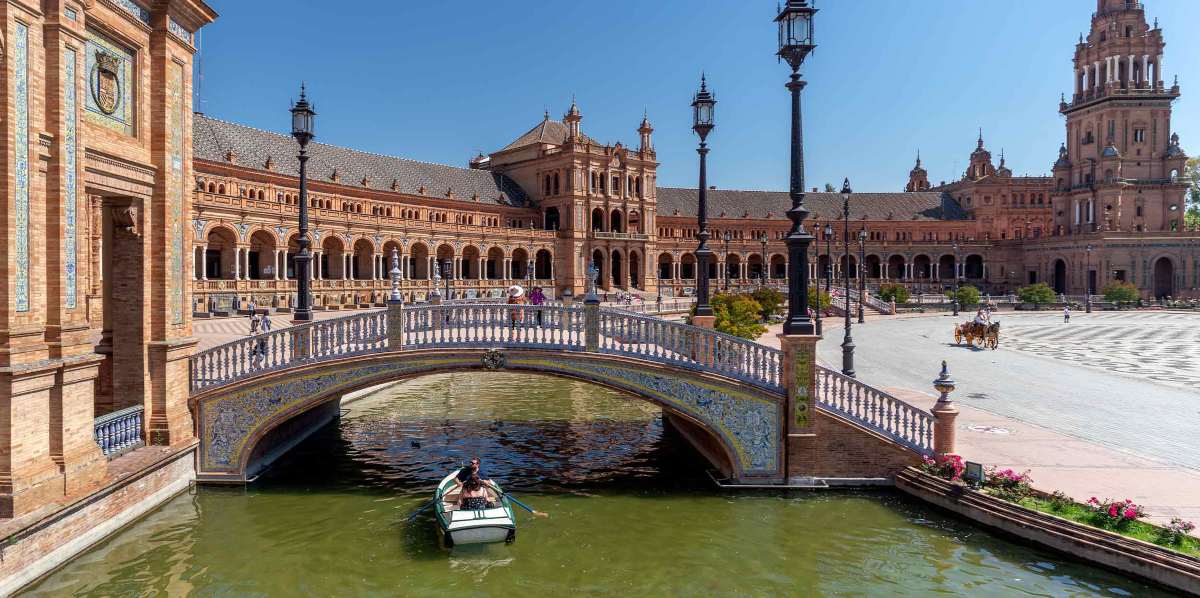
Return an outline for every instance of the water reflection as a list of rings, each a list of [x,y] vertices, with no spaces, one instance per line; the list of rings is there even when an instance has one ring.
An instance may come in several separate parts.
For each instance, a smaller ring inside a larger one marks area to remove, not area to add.
[[[506,596],[566,594],[661,595],[925,595],[936,593],[983,595],[1156,595],[1154,590],[1124,578],[1003,541],[890,493],[725,493],[714,490],[705,476],[705,461],[664,425],[658,409],[610,390],[577,382],[518,374],[477,373],[433,376],[395,385],[349,405],[342,420],[307,439],[249,488],[205,488],[179,498],[50,577],[32,595],[391,595],[444,596],[448,593]],[[518,513],[518,539],[514,544],[440,549],[431,517],[407,521],[445,473],[473,455],[483,456],[486,473],[552,517],[538,520]]]

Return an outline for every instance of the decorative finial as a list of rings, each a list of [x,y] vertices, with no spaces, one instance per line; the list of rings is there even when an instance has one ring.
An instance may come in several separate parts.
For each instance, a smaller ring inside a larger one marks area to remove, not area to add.
[[[300,98],[302,102],[305,99],[306,95],[306,87],[305,82],[302,81],[301,87],[301,91]]]
[[[978,148],[982,150],[984,142],[982,135],[982,129],[980,126],[979,130],[979,134],[977,142],[978,144]]]
[[[919,168],[921,167],[921,160],[919,147],[916,154],[916,167]]]
[[[550,118],[550,116],[548,108],[544,108],[544,120],[548,121]]]
[[[1005,159],[1004,148],[1001,149],[1000,160],[1000,167],[1004,167],[1005,163]]]
[[[703,70],[702,72],[701,85],[701,90],[702,92],[706,90],[706,76]]]
[[[1154,29],[1156,29],[1156,31],[1159,27],[1158,21],[1158,17],[1155,17],[1154,20]]]

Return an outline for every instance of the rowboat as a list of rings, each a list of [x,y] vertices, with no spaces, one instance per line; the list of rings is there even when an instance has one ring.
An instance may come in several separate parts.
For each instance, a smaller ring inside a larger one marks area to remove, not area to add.
[[[457,469],[441,481],[436,490],[434,500],[437,505],[436,514],[445,547],[460,545],[507,542],[512,542],[515,538],[516,528],[515,517],[508,497],[502,493],[496,507],[480,510],[460,510],[458,504],[460,491],[456,487]],[[499,486],[494,484],[493,495],[500,492]]]

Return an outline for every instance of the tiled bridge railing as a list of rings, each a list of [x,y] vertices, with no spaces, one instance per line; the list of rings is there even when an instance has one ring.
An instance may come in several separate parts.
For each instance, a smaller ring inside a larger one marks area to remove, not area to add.
[[[395,350],[389,343],[390,335],[401,351],[440,348],[516,348],[565,350],[627,356],[677,367],[714,373],[776,393],[785,393],[782,352],[745,339],[660,318],[589,306],[472,304],[422,305],[402,308],[398,314],[399,334],[389,335],[389,312],[385,310],[304,324],[231,342],[194,355],[190,361],[192,394],[275,371],[353,356]],[[818,365],[815,398],[822,409],[886,436],[918,452],[929,453],[932,446],[933,416],[888,394]]]

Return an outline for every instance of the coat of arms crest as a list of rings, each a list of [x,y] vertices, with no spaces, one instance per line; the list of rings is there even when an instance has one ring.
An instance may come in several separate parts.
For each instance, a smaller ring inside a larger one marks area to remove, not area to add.
[[[119,75],[120,59],[117,57],[102,51],[95,51],[95,66],[92,73],[91,92],[98,108],[106,114],[114,114],[118,108],[121,96],[121,83]]]

